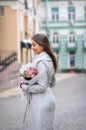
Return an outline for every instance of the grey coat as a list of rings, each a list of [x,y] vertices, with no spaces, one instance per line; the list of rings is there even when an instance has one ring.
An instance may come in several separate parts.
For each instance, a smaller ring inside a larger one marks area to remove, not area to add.
[[[51,59],[47,53],[46,52],[42,52],[42,53],[38,55],[38,56],[32,64],[33,64],[33,66],[37,68],[39,72],[34,78],[27,82],[29,83],[27,91],[28,91],[28,96],[29,94],[31,95],[30,100],[30,105],[27,107],[29,107],[28,116],[28,130],[53,130],[54,117],[55,107],[55,102],[56,104],[55,98],[53,94],[51,89],[55,84],[55,74],[52,60]],[[29,103],[29,98],[27,99],[28,101]]]

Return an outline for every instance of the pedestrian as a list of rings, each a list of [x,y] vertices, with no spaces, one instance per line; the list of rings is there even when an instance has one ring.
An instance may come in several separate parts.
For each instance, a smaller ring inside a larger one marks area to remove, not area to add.
[[[25,86],[25,90],[23,86],[21,86],[21,87],[23,91],[28,91],[28,96],[29,94],[31,95],[30,99],[31,100],[27,99],[29,103],[28,110],[28,117],[27,115],[28,123],[28,130],[53,130],[54,122],[54,118],[56,102],[54,95],[52,91],[52,87],[54,87],[56,82],[55,77],[55,73],[57,69],[57,62],[52,49],[50,45],[49,41],[46,35],[41,33],[40,33],[38,34],[33,35],[31,40],[32,42],[32,49],[35,55],[37,55],[35,59],[32,64],[33,66],[37,68],[38,72],[38,77],[35,76],[33,79],[27,81],[28,83],[26,88]],[[28,77],[28,74],[26,70],[25,73],[26,77]]]

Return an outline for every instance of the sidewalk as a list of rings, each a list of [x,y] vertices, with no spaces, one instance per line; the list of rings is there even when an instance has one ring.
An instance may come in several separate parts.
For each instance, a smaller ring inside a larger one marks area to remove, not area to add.
[[[0,92],[0,98],[4,98],[3,97],[5,98],[10,96],[14,96],[20,93],[20,89],[19,86],[17,87],[15,87],[4,91]],[[56,76],[56,81],[58,82],[65,79],[75,75],[76,74],[64,73],[57,73]]]

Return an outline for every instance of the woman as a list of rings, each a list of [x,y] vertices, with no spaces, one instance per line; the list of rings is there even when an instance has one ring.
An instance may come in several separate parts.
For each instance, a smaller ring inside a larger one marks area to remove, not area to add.
[[[22,87],[23,91],[28,91],[28,94],[31,94],[30,103],[28,113],[28,126],[29,126],[28,130],[53,130],[54,117],[55,109],[55,98],[53,94],[51,89],[55,84],[55,74],[57,67],[57,63],[55,57],[49,43],[49,41],[45,34],[35,34],[32,38],[32,50],[35,52],[33,53],[38,55],[32,64],[33,64],[33,66],[37,68],[39,73],[37,74],[37,78],[36,76],[28,82],[27,88],[23,89],[23,85]],[[28,77],[28,73],[26,70],[25,73],[26,77]],[[28,101],[29,103],[29,98]]]

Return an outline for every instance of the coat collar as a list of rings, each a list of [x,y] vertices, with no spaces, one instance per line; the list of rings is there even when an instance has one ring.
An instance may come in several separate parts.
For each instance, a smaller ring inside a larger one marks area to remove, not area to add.
[[[52,61],[52,60],[49,55],[45,52],[41,52],[36,58],[35,61],[37,62],[43,60],[48,61]]]

